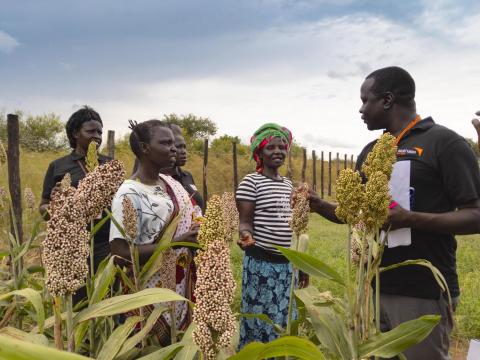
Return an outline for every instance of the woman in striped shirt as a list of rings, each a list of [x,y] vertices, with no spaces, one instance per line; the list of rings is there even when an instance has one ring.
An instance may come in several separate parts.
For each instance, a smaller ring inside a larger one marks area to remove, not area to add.
[[[290,197],[293,189],[292,182],[279,174],[279,168],[284,164],[292,138],[291,131],[276,124],[268,123],[257,130],[251,140],[252,157],[257,163],[257,173],[248,174],[239,185],[236,194],[236,198],[240,219],[238,244],[245,252],[243,263],[242,290],[242,313],[266,314],[276,324],[285,327],[287,322],[292,267],[288,260],[273,246],[291,247],[292,231],[288,223],[291,217]],[[239,350],[252,341],[269,342],[278,337],[272,326],[256,318],[242,318],[240,326],[240,335]],[[293,315],[296,319],[296,308]]]

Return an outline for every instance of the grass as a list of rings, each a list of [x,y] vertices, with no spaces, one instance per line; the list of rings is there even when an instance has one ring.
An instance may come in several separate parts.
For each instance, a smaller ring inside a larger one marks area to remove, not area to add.
[[[480,255],[480,235],[458,236],[457,267],[462,295],[456,314],[456,326],[452,336],[457,341],[464,344],[473,338],[480,338],[480,271],[477,260]],[[316,215],[311,215],[309,253],[317,257],[341,273],[345,272],[346,262],[346,254],[345,245],[347,230],[346,226],[338,225],[329,222]],[[67,153],[33,153],[21,151],[21,188],[30,187],[39,201],[42,189],[44,176],[49,163],[53,160],[62,156]],[[223,154],[219,155],[211,154],[209,161],[209,176],[208,180],[209,194],[231,191],[233,187],[233,180],[231,168],[231,154]],[[240,310],[241,278],[243,253],[236,245],[232,243],[232,264],[237,285],[235,304],[235,312]],[[192,154],[187,169],[193,173],[200,191],[202,193],[202,158],[197,154]],[[330,291],[337,296],[342,296],[341,288],[333,283],[325,280],[312,279],[312,285],[317,287],[322,291]],[[119,150],[115,156],[123,161],[128,175],[133,166],[133,157],[129,151]],[[252,171],[253,167],[247,157],[239,157],[239,178]],[[39,261],[38,250],[34,250],[26,263],[31,264]],[[298,166],[301,162],[295,160],[294,174],[296,179],[300,173]],[[4,217],[0,224],[0,234],[2,234],[8,218]],[[30,222],[37,216],[36,212],[27,216],[23,221]],[[6,186],[6,176],[0,175],[0,185]],[[5,239],[1,235],[0,250],[6,247]],[[307,179],[311,179],[310,164],[307,170]],[[316,165],[318,173],[320,167]]]

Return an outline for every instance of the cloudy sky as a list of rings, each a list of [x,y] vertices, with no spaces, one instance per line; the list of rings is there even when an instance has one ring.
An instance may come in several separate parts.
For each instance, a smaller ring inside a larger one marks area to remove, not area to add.
[[[145,120],[170,113],[185,114],[190,113],[210,118],[219,125],[219,134],[239,135],[244,141],[262,122],[275,121],[291,128],[297,141],[311,149],[357,153],[365,143],[378,135],[368,131],[359,116],[359,88],[366,75],[377,68],[392,65],[404,66],[417,82],[417,109],[422,116],[432,115],[436,121],[467,137],[476,135],[469,121],[480,107],[480,3],[476,0],[371,1],[365,0],[148,0],[129,1],[0,0],[0,109],[9,112],[19,109],[34,114],[56,112],[65,119],[82,104],[89,104],[101,113],[105,127],[126,134],[127,119]]]

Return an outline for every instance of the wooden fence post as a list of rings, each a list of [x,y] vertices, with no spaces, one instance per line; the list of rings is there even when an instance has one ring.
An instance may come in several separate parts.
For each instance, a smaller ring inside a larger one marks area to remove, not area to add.
[[[208,149],[209,143],[208,139],[204,139],[204,147],[203,166],[203,197],[206,204],[208,197],[207,178],[208,157]]]
[[[352,170],[353,168],[354,170],[354,157],[352,153],[351,157],[351,161],[350,159],[351,163],[350,165]]]
[[[335,179],[337,179],[339,175],[340,167],[339,153],[337,151],[336,155],[335,164]]]
[[[307,158],[307,152],[306,148],[303,148],[303,153],[302,170],[302,175],[301,173],[302,179],[302,183],[305,183],[306,178],[306,174]]]
[[[344,169],[347,169],[347,154],[344,154]]]
[[[115,152],[115,131],[111,130],[108,130],[107,144],[108,154],[109,157],[114,158]]]
[[[312,150],[312,187],[315,192],[317,190],[317,186],[316,169],[316,154],[315,150]]]
[[[22,214],[21,181],[20,176],[20,151],[19,146],[20,142],[19,131],[19,122],[18,115],[8,113],[7,118],[8,150],[7,148],[8,170],[8,176],[10,196],[13,208],[14,219],[10,216],[12,234],[17,234],[20,245],[23,241]]]
[[[329,156],[328,173],[328,196],[331,196],[331,191],[332,173],[332,163],[331,152],[329,152]]]
[[[238,173],[237,154],[237,142],[233,140],[232,144],[233,164],[233,184],[234,190],[233,188],[234,195],[238,185]]]
[[[321,197],[323,200],[324,196],[324,151],[321,151],[321,167],[320,184]]]

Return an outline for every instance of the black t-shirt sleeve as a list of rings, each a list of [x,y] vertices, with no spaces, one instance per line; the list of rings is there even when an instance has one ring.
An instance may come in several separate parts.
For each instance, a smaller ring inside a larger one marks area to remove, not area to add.
[[[42,197],[43,199],[50,200],[51,191],[55,185],[54,173],[55,167],[54,163],[52,161],[49,166],[46,173],[44,180],[43,186]]]
[[[464,139],[460,138],[453,141],[447,145],[438,158],[440,171],[447,196],[452,204],[457,207],[471,202],[480,198],[480,173],[478,163],[475,155],[471,148]]]

